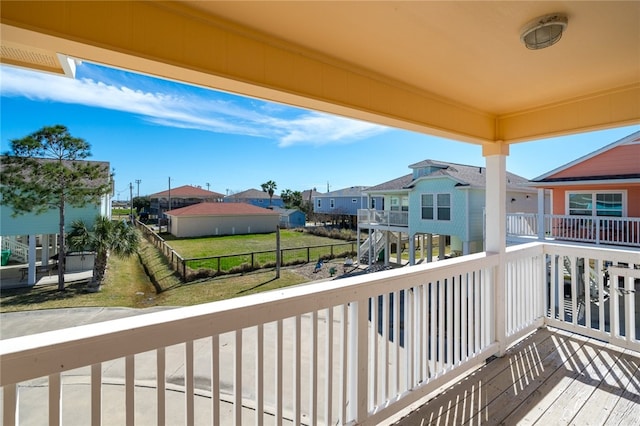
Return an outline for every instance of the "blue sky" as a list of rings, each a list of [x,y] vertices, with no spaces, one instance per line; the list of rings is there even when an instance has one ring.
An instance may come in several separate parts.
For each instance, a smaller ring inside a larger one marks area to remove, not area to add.
[[[62,124],[68,127],[72,135],[87,140],[91,145],[92,159],[110,162],[116,177],[116,199],[129,199],[129,184],[134,183],[134,197],[138,188],[135,181],[140,180],[140,196],[167,190],[171,177],[171,187],[195,185],[225,194],[254,188],[271,179],[277,183],[277,194],[286,189],[303,191],[315,187],[320,193],[356,185],[375,185],[409,173],[408,165],[427,159],[475,165],[485,165],[479,146],[438,138],[330,115],[153,78],[84,62],[78,65],[76,79],[72,79],[0,65],[1,113],[0,117],[1,151],[8,151],[12,139],[21,138],[47,125]],[[531,179],[639,130],[640,125],[513,145],[506,164],[509,171]]]

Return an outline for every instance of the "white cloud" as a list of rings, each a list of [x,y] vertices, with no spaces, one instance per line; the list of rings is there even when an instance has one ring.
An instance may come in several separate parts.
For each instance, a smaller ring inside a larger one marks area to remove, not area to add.
[[[282,148],[300,144],[321,145],[353,142],[387,131],[385,127],[335,116],[292,108],[250,99],[225,100],[229,95],[219,96],[214,90],[202,96],[203,90],[176,90],[171,93],[165,84],[159,91],[142,91],[114,82],[107,83],[89,78],[71,79],[43,73],[2,66],[0,70],[1,96],[24,97],[34,100],[74,104],[120,111],[137,115],[147,121],[163,126],[194,129],[219,133],[254,136],[277,140]],[[95,66],[83,64],[88,71]],[[130,85],[133,78],[126,78]]]

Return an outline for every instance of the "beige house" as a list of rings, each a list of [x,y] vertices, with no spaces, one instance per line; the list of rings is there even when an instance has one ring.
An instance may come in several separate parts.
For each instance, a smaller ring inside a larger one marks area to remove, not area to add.
[[[170,233],[177,237],[193,237],[217,235],[230,235],[264,233],[275,232],[280,216],[278,212],[244,203],[215,203],[205,202],[169,211],[165,213],[169,218],[169,225]]]

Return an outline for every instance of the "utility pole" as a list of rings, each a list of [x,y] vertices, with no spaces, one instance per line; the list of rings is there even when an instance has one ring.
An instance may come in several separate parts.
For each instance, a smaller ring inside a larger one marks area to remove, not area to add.
[[[211,184],[207,182],[206,184],[207,188],[208,192],[209,191],[210,185]]]
[[[134,223],[133,208],[133,185],[134,184],[130,183],[130,220],[132,224]]]
[[[137,185],[137,196],[139,199],[139,188],[141,181],[140,179],[136,179],[135,182]]]

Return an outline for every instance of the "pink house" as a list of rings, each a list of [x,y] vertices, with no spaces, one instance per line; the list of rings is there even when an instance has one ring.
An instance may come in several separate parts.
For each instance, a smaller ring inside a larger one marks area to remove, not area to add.
[[[628,136],[532,180],[537,188],[551,191],[551,205],[549,210],[552,214],[547,216],[544,228],[548,236],[560,239],[611,244],[636,245],[640,244],[640,132],[636,132]]]

